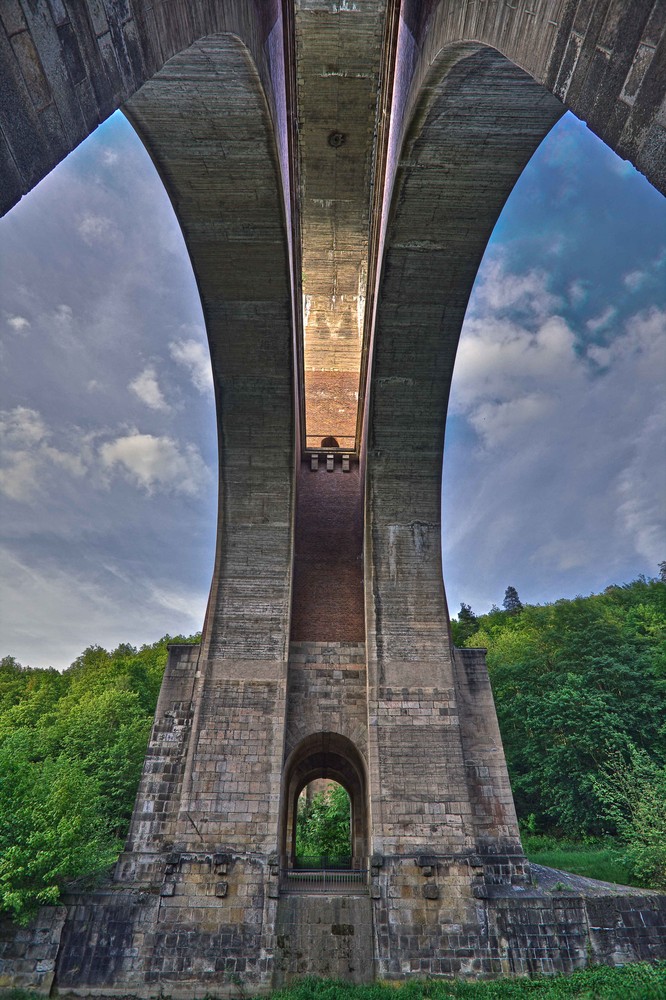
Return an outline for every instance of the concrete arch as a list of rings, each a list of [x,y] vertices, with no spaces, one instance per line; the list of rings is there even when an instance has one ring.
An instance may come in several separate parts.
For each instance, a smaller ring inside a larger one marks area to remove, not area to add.
[[[280,4],[236,3],[214,14],[204,4],[176,5],[168,21],[157,16],[168,8],[157,6],[153,27],[123,18],[120,4],[108,16],[91,4],[58,25],[56,5],[40,4],[32,15],[2,15],[5,31],[10,30],[15,62],[33,38],[35,63],[47,68],[46,51],[52,54],[52,100],[41,115],[35,108],[36,89],[14,92],[16,112],[21,95],[29,111],[0,122],[22,176],[20,186],[2,183],[4,197],[30,186],[104,117],[121,104],[152,157],[169,194],[184,235],[201,296],[215,379],[219,449],[219,524],[214,583],[204,636],[204,654],[260,660],[284,659],[289,580],[282,567],[289,565],[293,467],[292,330],[290,246],[287,216],[289,202],[286,151],[284,64]],[[46,152],[42,133],[45,116],[73,106],[88,86],[103,96],[95,114],[70,129],[62,115]],[[80,50],[87,54],[78,71],[87,70],[85,80],[57,73],[60,59]],[[2,68],[9,101],[19,71],[5,51]],[[24,119],[33,133],[33,145],[23,150],[13,132]],[[183,49],[183,44],[211,26],[241,32],[248,44],[236,33],[206,35]],[[111,56],[124,71],[106,91]],[[255,620],[257,643],[238,636],[247,623]],[[88,33],[101,30],[106,23],[109,35],[98,34],[93,48]],[[217,625],[221,605],[228,617],[223,632]]]
[[[306,737],[290,754],[284,766],[282,788],[282,810],[280,830],[280,852],[284,863],[291,866],[295,857],[296,830],[295,825],[298,798],[303,788],[316,778],[327,778],[343,786],[350,798],[352,814],[351,827],[353,865],[361,867],[369,852],[369,830],[366,768],[361,754],[351,740],[341,734],[333,732],[321,732]]]
[[[426,81],[443,50],[463,44],[487,45],[497,50],[559,99],[622,157],[630,160],[660,190],[666,194],[666,128],[662,109],[665,89],[666,23],[661,0],[598,0],[594,4],[581,0],[541,0],[537,3],[500,0],[471,0],[463,5],[455,0],[403,0],[400,6],[400,25],[396,58],[401,73],[394,94],[393,122],[397,127],[393,139],[398,150]]]
[[[563,113],[562,105],[528,75],[495,50],[471,43],[443,50],[426,80],[403,144],[386,241],[378,300],[368,432],[366,551],[366,613],[369,626],[369,661],[448,660],[448,613],[441,581],[440,492],[445,415],[457,344],[470,292],[488,240],[506,198],[539,142]]]
[[[157,0],[151,6],[126,0],[104,5],[92,0],[79,3],[38,1],[30,4],[6,3],[0,11],[0,73],[2,77],[2,100],[0,104],[0,215],[4,213],[103,121],[124,104],[174,56],[202,37],[223,33],[237,34],[250,52],[271,110],[283,168],[287,161],[285,58],[285,29],[282,0],[227,0],[223,3],[210,3],[206,0]]]
[[[290,560],[293,462],[292,338],[289,251],[279,181],[279,169],[269,113],[251,56],[239,39],[231,35],[217,35],[202,39],[174,57],[124,106],[157,166],[180,221],[199,288],[210,347],[216,395],[219,448],[219,515],[215,571],[203,643],[203,656],[263,660],[283,660],[290,580],[284,569]]]
[[[456,813],[455,788],[477,804],[471,812],[461,809],[460,844],[469,836],[479,846],[487,839],[484,827],[497,825],[498,815],[483,820],[469,752],[479,726],[466,691],[475,684],[473,664],[462,661],[451,645],[441,563],[441,477],[445,418],[456,350],[469,295],[488,240],[506,198],[537,145],[566,109],[553,94],[564,95],[578,114],[587,88],[563,86],[562,68],[569,43],[552,31],[561,4],[534,5],[532,32],[517,29],[524,4],[426,2],[422,5],[403,3],[392,117],[380,243],[383,253],[377,290],[370,399],[367,410],[365,573],[371,802],[382,800],[373,822],[373,844],[403,847],[407,836],[427,836],[436,827],[414,822],[421,808],[418,769],[396,781],[391,798],[385,794],[388,771],[381,758],[396,736],[389,735],[393,706],[405,688],[425,709],[433,696],[446,698],[452,717],[432,745],[448,775],[446,814]],[[642,107],[646,126],[641,143],[660,135],[655,104],[645,91]],[[600,40],[616,5],[600,4],[591,38]],[[506,795],[507,844],[519,844],[514,808]],[[502,766],[495,736],[488,741],[486,759]],[[644,13],[637,23],[641,31],[664,30]],[[635,146],[630,149],[619,142],[609,143],[644,166]],[[660,64],[656,54],[653,68],[637,87],[635,100]],[[634,60],[618,50],[616,71]],[[658,158],[650,161],[654,184],[659,180]],[[663,75],[653,77],[663,94]],[[568,29],[580,28],[579,17]]]

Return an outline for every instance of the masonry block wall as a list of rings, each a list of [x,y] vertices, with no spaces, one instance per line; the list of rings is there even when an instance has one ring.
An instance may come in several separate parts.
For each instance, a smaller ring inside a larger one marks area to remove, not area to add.
[[[367,693],[364,643],[292,643],[290,654],[287,709],[287,726],[285,752],[288,756],[305,738],[317,733],[338,733],[348,738],[364,755],[367,751]]]
[[[22,988],[48,997],[52,987],[62,931],[68,911],[62,906],[42,907],[28,927],[17,927],[8,917],[0,918],[0,989],[11,988]]]
[[[453,661],[461,724],[461,735],[465,773],[472,806],[475,843],[475,849],[478,853],[491,855],[495,853],[522,856],[518,824],[485,657],[485,649],[458,649],[454,647]]]

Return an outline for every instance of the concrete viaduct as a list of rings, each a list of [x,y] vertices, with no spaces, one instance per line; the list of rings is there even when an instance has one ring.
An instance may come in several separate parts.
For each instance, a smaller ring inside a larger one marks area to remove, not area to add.
[[[359,979],[568,971],[587,962],[666,957],[666,903],[658,894],[609,894],[599,888],[558,899],[532,883],[521,845],[483,652],[452,647],[441,569],[440,489],[444,418],[459,333],[477,268],[500,210],[533,150],[567,108],[666,192],[666,3],[662,0],[0,0],[0,202],[5,212],[110,114],[122,107],[153,157],[182,227],[201,295],[215,380],[219,443],[219,515],[215,569],[201,647],[172,647],[126,850],[106,891],[68,899],[66,908],[41,917],[45,954],[41,978],[16,980],[81,994],[191,995],[193,984],[210,994],[231,995],[238,981],[259,990],[307,971]],[[343,783],[352,799],[354,869],[344,891],[322,883],[315,892],[299,892],[292,870],[295,802],[306,782],[326,775]]]

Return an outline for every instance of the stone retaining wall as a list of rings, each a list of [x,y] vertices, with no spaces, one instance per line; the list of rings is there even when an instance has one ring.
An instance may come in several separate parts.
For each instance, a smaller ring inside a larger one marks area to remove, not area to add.
[[[6,918],[0,920],[0,988],[16,988],[29,989],[48,996],[52,985],[62,930],[67,914],[65,906],[42,907],[30,926],[20,927]]]
[[[254,892],[263,898],[257,922],[247,923],[234,901],[233,886],[223,898],[216,894],[217,876],[183,877],[183,895],[171,897],[122,889],[68,898],[66,907],[43,908],[29,928],[20,928],[6,920],[0,923],[0,988],[21,987],[47,995],[53,984],[59,993],[83,996],[153,996],[158,988],[167,996],[190,998],[194,988],[213,997],[234,997],[243,989],[264,992],[301,975],[331,976],[356,982],[369,982],[376,978],[399,980],[414,976],[481,978],[569,973],[592,964],[618,965],[666,958],[666,894],[618,890],[590,896],[575,892],[550,893],[536,888],[487,886],[484,899],[464,891],[471,875],[465,862],[435,860],[430,874],[414,876],[413,860],[388,864],[372,878],[368,895],[282,895],[278,901],[277,881],[270,867],[254,864]],[[242,887],[250,883],[251,859],[235,859]],[[224,882],[234,883],[231,871]]]

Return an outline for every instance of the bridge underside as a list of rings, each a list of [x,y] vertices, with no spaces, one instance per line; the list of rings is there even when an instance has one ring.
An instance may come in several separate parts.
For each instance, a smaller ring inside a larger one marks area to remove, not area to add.
[[[193,987],[219,996],[266,988],[306,972],[352,979],[571,971],[591,960],[615,963],[666,956],[666,901],[658,894],[587,892],[559,895],[534,885],[523,853],[483,652],[452,646],[441,566],[440,484],[445,415],[458,337],[478,265],[498,214],[529,156],[568,106],[664,190],[664,4],[547,0],[537,5],[447,0],[246,0],[100,4],[61,1],[0,8],[4,94],[0,112],[0,166],[6,208],[115,108],[122,106],[154,159],[182,226],[202,299],[215,381],[219,443],[219,517],[215,570],[201,647],[172,647],[125,852],[106,891],[67,899],[66,920],[42,914],[54,957],[16,985],[51,986],[69,993],[191,996]],[[306,781],[331,777],[348,789],[353,813],[352,872],[335,890],[315,879],[308,893],[293,875],[295,800]]]

